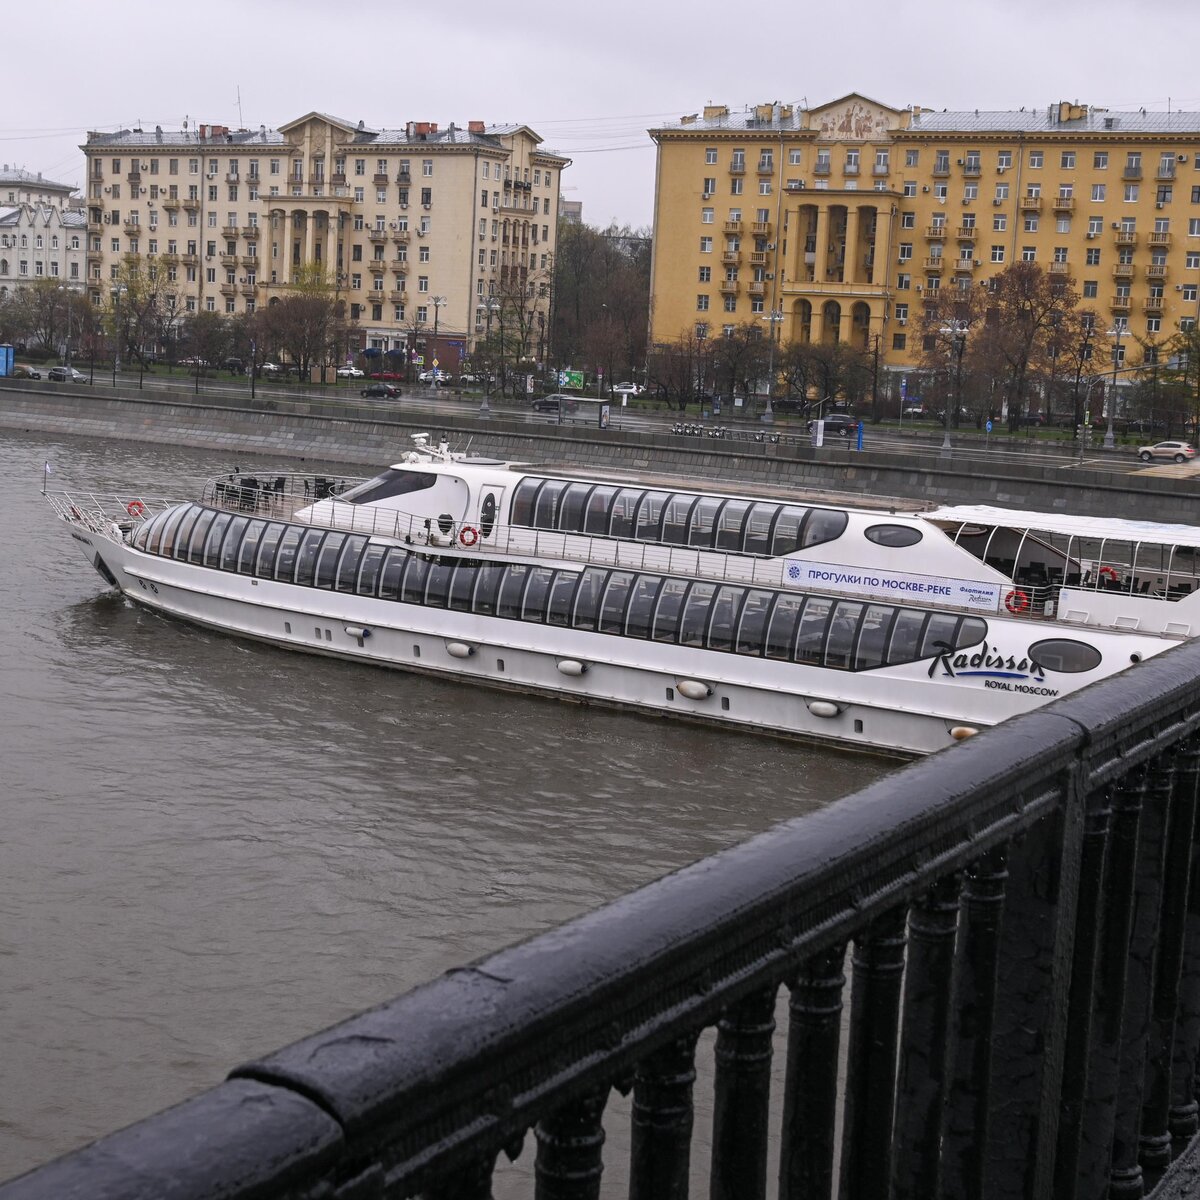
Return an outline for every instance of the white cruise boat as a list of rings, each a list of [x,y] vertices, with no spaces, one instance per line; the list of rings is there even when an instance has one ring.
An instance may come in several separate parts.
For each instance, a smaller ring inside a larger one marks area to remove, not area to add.
[[[1133,665],[1200,630],[1200,528],[963,506],[920,512],[874,510],[804,497],[737,494],[681,484],[635,482],[588,471],[551,471],[432,449],[422,436],[401,462],[354,486],[322,478],[233,476],[210,481],[197,501],[60,493],[47,497],[104,578],[138,603],[201,625],[284,647],[566,699],[907,755],[928,752]]]

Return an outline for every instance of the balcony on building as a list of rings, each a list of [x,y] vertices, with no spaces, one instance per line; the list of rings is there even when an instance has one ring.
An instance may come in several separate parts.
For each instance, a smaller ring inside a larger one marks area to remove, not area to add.
[[[886,178],[890,173],[890,165],[876,162],[873,166],[872,171],[872,175],[876,178]]]
[[[1176,170],[1174,162],[1165,163],[1160,161],[1156,174],[1156,179],[1160,181],[1173,181],[1176,177]]]
[[[255,240],[261,232],[260,227],[256,225],[248,225],[241,227],[241,236],[248,240]]]
[[[198,210],[200,206],[200,201],[198,198],[188,197],[182,201],[183,207],[187,210]]]
[[[817,158],[813,168],[813,173],[818,176],[828,176],[830,173],[831,165],[828,159]]]
[[[138,222],[126,220],[123,227],[127,236],[136,237],[141,234],[142,228]]]
[[[765,237],[771,234],[772,224],[768,221],[756,221],[751,224],[752,235]]]
[[[402,288],[400,289],[394,289],[388,293],[388,298],[391,303],[404,303],[406,296],[406,290]]]
[[[1141,180],[1143,175],[1142,168],[1139,163],[1139,165],[1126,164],[1122,173],[1122,179],[1132,181]]]
[[[1070,266],[1069,262],[1056,260],[1048,263],[1050,275],[1066,275],[1070,274]]]
[[[742,230],[742,222],[739,220],[729,220],[724,223],[723,230],[725,233],[740,234]]]
[[[406,185],[411,183],[411,175],[409,170],[405,169],[402,169],[397,172],[397,181],[399,184]]]
[[[183,265],[194,266],[198,264],[198,255],[195,253],[185,253],[180,256],[180,261]]]
[[[331,184],[336,185],[345,185],[347,180],[346,174],[343,172],[335,172],[331,174],[330,179]]]
[[[978,232],[976,226],[960,226],[957,231],[957,239],[964,241],[973,241],[977,238]]]
[[[367,236],[372,243],[382,243],[386,241],[389,235],[389,230],[378,228],[369,228],[367,231]]]
[[[752,266],[765,266],[768,260],[767,253],[760,251],[754,251],[749,254],[749,261]]]
[[[1043,202],[1041,196],[1035,196],[1027,195],[1020,198],[1019,203],[1019,207],[1022,211],[1031,212],[1041,212]]]
[[[926,228],[924,234],[927,239],[942,239],[946,237],[948,232],[946,226],[944,225],[933,225]]]
[[[391,232],[391,239],[398,244],[407,244],[411,238],[408,230],[399,229]]]
[[[256,286],[250,283],[246,283],[240,286],[242,296],[249,298],[253,298],[256,290]]]
[[[238,265],[238,256],[235,254],[221,253],[220,258],[222,266],[226,268],[236,268]]]
[[[99,219],[93,219],[89,218],[87,225],[87,230],[90,232],[101,232],[103,228],[103,221]]]
[[[227,225],[222,228],[221,232],[223,237],[228,240],[236,240],[239,235],[239,226],[235,225]]]
[[[1059,195],[1054,197],[1053,202],[1053,207],[1056,212],[1069,212],[1073,211],[1075,204],[1075,200],[1073,196],[1067,196]]]
[[[963,163],[963,172],[964,177],[973,178],[978,178],[981,174],[981,161],[968,158]]]
[[[1137,242],[1137,233],[1131,229],[1121,228],[1115,231],[1115,243],[1120,246],[1135,246]]]
[[[1151,263],[1146,268],[1146,278],[1153,280],[1162,280],[1166,278],[1167,271],[1167,267],[1165,263]]]
[[[773,162],[769,161],[760,160],[758,164],[757,171],[759,175],[768,176],[774,174],[774,167]]]
[[[941,256],[928,257],[923,260],[923,269],[926,271],[940,272],[943,268],[945,259]]]
[[[1112,274],[1115,279],[1132,279],[1135,270],[1133,262],[1121,262],[1114,265],[1112,269]]]
[[[949,176],[950,172],[950,162],[948,157],[936,159],[932,171],[934,177],[944,178]]]
[[[373,175],[372,180],[373,184],[378,186],[383,185],[387,185],[389,182],[389,175],[385,172],[378,172]]]
[[[973,273],[977,265],[975,259],[968,257],[960,257],[954,261],[954,270],[958,273]]]
[[[725,295],[737,295],[739,290],[739,285],[738,281],[732,280],[721,280],[719,288],[720,292]]]
[[[744,175],[745,171],[744,163],[742,163],[731,161],[728,170],[729,174],[737,176]]]
[[[127,177],[127,181],[131,184],[140,184],[141,176],[141,172],[137,169],[133,169],[128,172]]]
[[[397,277],[402,277],[406,276],[408,269],[408,263],[405,261],[394,261],[390,264],[390,268]]]
[[[843,167],[843,175],[855,177],[860,174],[860,164],[857,162],[847,161]]]
[[[242,268],[256,269],[259,263],[259,259],[257,255],[242,255],[239,261]]]
[[[1161,296],[1149,296],[1143,302],[1142,308],[1145,313],[1160,313],[1164,310],[1165,297]]]
[[[723,251],[721,259],[723,265],[736,266],[740,264],[742,254],[738,251]]]
[[[1131,298],[1126,295],[1113,296],[1109,306],[1115,311],[1122,312],[1129,312],[1131,305]]]
[[[1168,232],[1155,231],[1148,234],[1148,244],[1152,246],[1169,247],[1171,243],[1171,234]]]
[[[237,284],[226,282],[221,284],[219,289],[222,294],[228,297],[236,296]]]
[[[759,281],[749,281],[747,289],[749,295],[755,297],[761,297],[765,296],[766,290],[766,286],[765,282]]]

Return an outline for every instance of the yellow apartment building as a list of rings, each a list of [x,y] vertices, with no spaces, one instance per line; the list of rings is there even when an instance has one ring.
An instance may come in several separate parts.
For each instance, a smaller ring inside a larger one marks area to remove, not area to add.
[[[94,304],[106,303],[123,261],[130,255],[166,274],[166,303],[182,312],[250,313],[318,268],[357,324],[362,345],[384,352],[410,345],[414,329],[421,329],[428,352],[453,368],[487,330],[503,297],[526,292],[539,311],[549,311],[549,278],[555,249],[561,174],[570,160],[541,148],[541,138],[527,126],[409,122],[401,128],[378,130],[313,111],[276,129],[249,130],[202,124],[176,131],[138,129],[88,135],[86,144],[87,286]]]
[[[774,102],[736,113],[718,104],[650,133],[657,145],[650,339],[667,343],[689,333],[714,338],[726,327],[762,320],[781,342],[841,340],[879,351],[882,367],[912,368],[921,353],[913,322],[924,300],[944,289],[975,288],[1016,260],[1031,260],[1073,279],[1084,304],[1099,313],[1099,327],[1163,341],[1197,317],[1200,276],[1200,112],[1116,112],[1066,102],[1030,110],[953,112],[890,107],[855,93],[812,109]]]

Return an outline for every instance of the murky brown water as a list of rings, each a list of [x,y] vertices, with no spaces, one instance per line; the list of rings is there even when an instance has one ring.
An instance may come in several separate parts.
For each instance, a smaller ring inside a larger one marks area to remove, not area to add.
[[[888,763],[369,669],[242,643],[148,614],[110,594],[39,496],[43,460],[56,466],[50,487],[128,488],[183,497],[232,462],[210,452],[0,433],[3,571],[0,580],[0,789],[0,1180],[213,1084],[233,1066],[387,998],[443,970],[552,925],[661,874],[864,784],[890,768]]]

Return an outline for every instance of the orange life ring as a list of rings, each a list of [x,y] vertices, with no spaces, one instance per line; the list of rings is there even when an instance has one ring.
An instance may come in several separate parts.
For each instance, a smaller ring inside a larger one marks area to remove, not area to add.
[[[1098,573],[1100,577],[1115,581],[1119,579],[1119,575],[1115,568],[1106,565],[1100,568]]]
[[[140,500],[134,499],[129,502],[126,506],[127,515],[136,518],[143,516],[146,510],[144,505]]]
[[[1010,613],[1017,614],[1023,613],[1029,609],[1029,597],[1025,592],[1015,588],[1014,590],[1009,592],[1005,598],[1005,606]]]
[[[459,538],[460,544],[467,548],[472,547],[478,543],[479,539],[479,531],[475,527],[467,525],[460,530]]]

